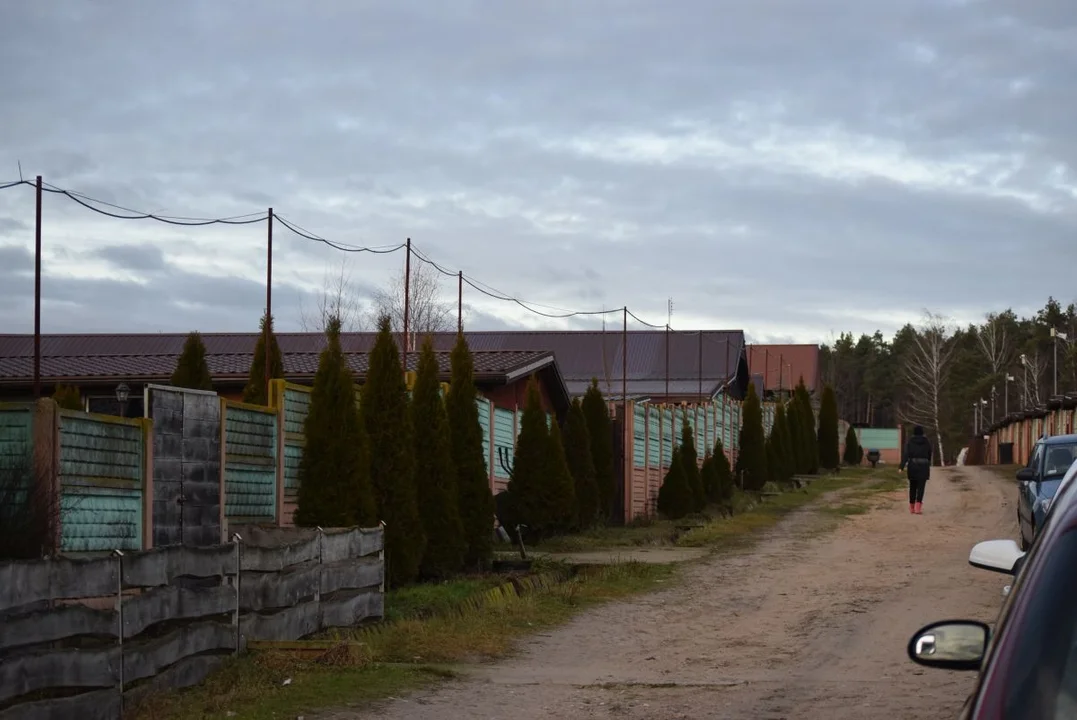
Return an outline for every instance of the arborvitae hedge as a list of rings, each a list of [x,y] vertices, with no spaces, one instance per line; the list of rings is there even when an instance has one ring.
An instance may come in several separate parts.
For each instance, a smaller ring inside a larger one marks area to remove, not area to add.
[[[578,509],[575,491],[575,481],[568,464],[561,431],[555,421],[549,429],[549,448],[548,467],[543,488],[544,497],[551,516],[550,532],[554,533],[570,531],[578,522]]]
[[[786,425],[788,430],[791,465],[794,474],[804,474],[808,463],[803,441],[804,435],[802,431],[802,419],[799,406],[794,395],[785,404]]]
[[[448,422],[451,438],[452,456],[456,472],[458,492],[458,505],[466,544],[465,565],[470,568],[476,568],[490,558],[492,551],[492,532],[494,513],[494,500],[490,488],[483,444],[483,430],[480,424],[476,400],[478,394],[474,384],[474,362],[464,336],[460,334],[451,355],[451,384],[446,400]]]
[[[748,392],[742,406],[742,426],[740,432],[740,449],[738,464],[744,489],[757,491],[763,488],[768,479],[766,448],[766,439],[764,435],[762,409],[754,384],[749,383]]]
[[[680,444],[682,461],[685,475],[692,493],[693,501],[693,512],[703,511],[706,505],[706,497],[698,461],[698,456],[695,444],[695,433],[686,416],[682,416],[681,440]]]
[[[399,353],[391,329],[389,317],[383,316],[379,321],[379,330],[369,357],[366,382],[362,389],[360,408],[371,446],[371,477],[380,518],[386,523],[385,537],[387,574],[390,584],[397,586],[415,580],[427,544],[419,515],[416,495],[414,449],[407,391]]]
[[[202,390],[213,390],[212,379],[206,361],[206,349],[200,334],[198,331],[189,333],[170,381],[171,386],[182,388]]]
[[[376,507],[369,477],[369,445],[355,402],[355,386],[341,349],[339,320],[331,318],[326,331],[328,343],[321,353],[311,392],[309,410],[304,424],[305,448],[298,469],[299,489],[294,521],[299,526],[346,527],[358,525],[369,527],[377,523]]]
[[[767,470],[767,478],[768,482],[779,483],[780,472],[779,463],[774,442],[775,437],[772,431],[766,438],[764,442]]]
[[[612,426],[606,402],[599,388],[597,379],[592,379],[592,383],[583,397],[582,408],[586,418],[595,470],[595,476],[599,494],[600,513],[603,518],[612,518],[615,507],[615,491],[616,485],[614,479]]]
[[[273,321],[271,316],[265,315],[260,319],[260,333],[255,346],[248,381],[244,389],[242,398],[243,402],[261,405],[268,405],[268,390],[265,373],[266,361],[266,343],[267,337],[270,344],[270,379],[283,378],[284,374],[282,354],[273,329]]]
[[[835,395],[832,387],[828,384],[824,387],[821,399],[819,417],[819,426],[817,431],[819,464],[822,469],[833,470],[840,466],[839,447],[838,413]]]
[[[783,403],[778,403],[775,410],[774,425],[772,431],[775,447],[777,465],[776,472],[777,482],[784,483],[790,482],[795,472],[792,444],[788,424],[787,414]]]
[[[431,341],[428,337],[423,343],[419,356],[415,384],[412,390],[411,413],[415,466],[415,480],[419,512],[427,542],[420,566],[421,576],[428,578],[445,578],[459,571],[462,566],[467,545],[459,510],[459,497],[446,410],[441,393],[438,362]]]
[[[506,489],[508,493],[507,506],[508,532],[515,534],[515,525],[520,524],[527,526],[522,534],[528,539],[539,539],[555,532],[558,524],[557,510],[547,504],[546,486],[552,463],[550,459],[552,450],[546,416],[542,408],[537,381],[534,377],[528,382],[525,407],[520,422],[520,429],[514,454],[511,478]]]
[[[684,517],[692,512],[695,504],[695,499],[686,474],[680,446],[674,446],[672,453],[672,460],[659,491],[657,501],[657,508],[660,513],[669,519],[676,520]]]
[[[84,406],[81,394],[78,388],[72,385],[58,384],[55,389],[52,398],[60,408],[70,410],[83,410]]]
[[[579,398],[574,398],[562,431],[562,439],[568,466],[574,480],[579,528],[586,529],[591,527],[599,521],[599,499],[592,452],[586,418]]]
[[[732,469],[720,438],[716,443],[712,456],[713,470],[713,476],[712,487],[716,488],[717,496],[710,496],[711,501],[720,505],[728,510],[732,510],[732,503],[735,492],[735,484]]]
[[[819,450],[814,411],[812,407],[810,396],[806,388],[803,377],[801,377],[795,390],[794,397],[795,402],[799,405],[800,427],[803,434],[802,443],[805,462],[803,472],[809,474],[817,474],[819,467]]]
[[[854,427],[850,425],[847,432],[845,442],[845,447],[843,455],[843,460],[846,465],[853,466],[858,466],[862,461],[863,451],[859,444],[859,440]]]

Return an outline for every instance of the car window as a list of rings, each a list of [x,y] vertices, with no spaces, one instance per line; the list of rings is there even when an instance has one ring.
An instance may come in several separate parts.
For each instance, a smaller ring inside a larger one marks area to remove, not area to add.
[[[1053,444],[1045,447],[1045,461],[1043,473],[1043,479],[1055,479],[1063,477],[1073,463],[1077,453],[1077,443],[1069,443],[1065,444]]]
[[[1003,665],[998,676],[1003,697],[1004,717],[1052,720],[1077,717],[1077,614],[1074,610],[1073,600],[1077,595],[1077,574],[1072,570],[1077,564],[1077,530],[1071,529],[1056,537],[1034,579],[1034,583],[1021,589],[1028,599],[1028,603],[1018,616],[1009,618],[1003,631],[1007,637],[1003,642],[1008,648],[996,655],[995,661]]]
[[[1027,467],[1039,472],[1041,465],[1040,465],[1043,453],[1043,443],[1037,443],[1034,448],[1029,460]]]

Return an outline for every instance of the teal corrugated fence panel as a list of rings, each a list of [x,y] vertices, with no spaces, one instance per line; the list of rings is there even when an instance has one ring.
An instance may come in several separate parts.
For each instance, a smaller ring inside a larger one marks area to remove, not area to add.
[[[99,552],[113,550],[140,550],[142,545],[144,431],[137,421],[124,421],[72,411],[60,411],[61,552]]]
[[[658,409],[651,407],[647,407],[648,438],[648,463],[650,467],[658,467],[661,461],[660,422],[660,417]]]
[[[12,470],[13,486],[4,490],[6,507],[0,507],[0,523],[6,517],[15,517],[27,511],[30,487],[33,477],[31,470],[32,452],[33,406],[29,404],[0,404],[0,469]],[[13,472],[21,467],[27,471],[23,473]]]
[[[299,465],[302,457],[304,444],[304,424],[309,411],[310,393],[287,385],[284,394],[284,466],[283,470],[285,491],[293,493],[297,492],[299,487]]]
[[[877,449],[881,450],[890,449],[900,449],[900,441],[899,430],[896,428],[863,428],[857,430],[861,447],[868,449]]]
[[[508,480],[509,476],[498,458],[506,452],[509,458],[513,457],[515,445],[514,412],[503,408],[494,408],[494,452],[493,457],[495,477]]]
[[[225,513],[227,517],[248,520],[272,520],[276,518],[277,493],[276,488],[277,418],[275,413],[226,403],[224,407],[225,441]]]
[[[491,404],[489,400],[481,396],[477,396],[476,401],[479,423],[482,433],[482,439],[484,455],[487,471],[489,473],[491,458],[490,431],[491,433]]]
[[[693,410],[694,419],[693,424],[695,431],[695,442],[697,450],[697,455],[701,458],[703,457],[707,448],[706,408],[697,406]]]
[[[662,437],[662,467],[669,467],[672,461],[672,453],[674,442],[674,415],[672,409],[665,409],[661,411],[663,428]]]
[[[638,404],[634,406],[633,415],[634,415],[633,432],[633,447],[634,465],[638,468],[646,467],[647,443],[646,433],[647,429],[647,423],[646,408],[642,405]]]

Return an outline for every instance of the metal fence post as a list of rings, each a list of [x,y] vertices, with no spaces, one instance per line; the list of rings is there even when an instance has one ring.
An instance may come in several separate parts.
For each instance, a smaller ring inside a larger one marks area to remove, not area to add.
[[[378,555],[382,565],[382,580],[380,586],[380,592],[384,595],[386,584],[386,579],[388,574],[388,570],[385,550],[386,540],[386,536],[385,529],[387,525],[384,521],[380,521],[379,525],[382,531],[382,547]]]
[[[120,549],[115,549],[111,552],[117,560],[117,597],[116,601],[117,621],[117,632],[119,652],[118,667],[118,685],[120,705],[122,711],[125,679],[124,672],[124,652],[123,648],[124,634],[123,607],[123,560],[124,554]]]
[[[320,526],[316,526],[316,534],[318,546],[318,581],[315,592],[314,601],[320,605],[321,597],[322,579],[322,571],[324,548],[324,529]]]
[[[236,563],[233,584],[235,591],[235,608],[233,618],[233,624],[235,628],[235,645],[234,654],[238,655],[240,651],[242,643],[241,636],[240,611],[241,573],[242,552],[241,548],[242,538],[239,533],[233,533],[231,538],[235,548]]]

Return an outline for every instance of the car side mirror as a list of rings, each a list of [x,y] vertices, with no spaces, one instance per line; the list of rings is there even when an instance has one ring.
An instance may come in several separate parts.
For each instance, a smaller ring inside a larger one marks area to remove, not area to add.
[[[1016,478],[1018,482],[1029,482],[1037,480],[1037,472],[1032,468],[1026,467],[1020,469],[1016,474]]]
[[[985,623],[971,620],[948,620],[934,623],[924,627],[912,636],[907,649],[908,655],[912,661],[924,666],[943,669],[972,671],[979,670],[983,660],[990,635],[990,629]]]
[[[1012,575],[1016,575],[1025,554],[1014,540],[1006,539],[999,539],[980,542],[973,547],[970,553],[968,561],[970,565],[982,569]]]

